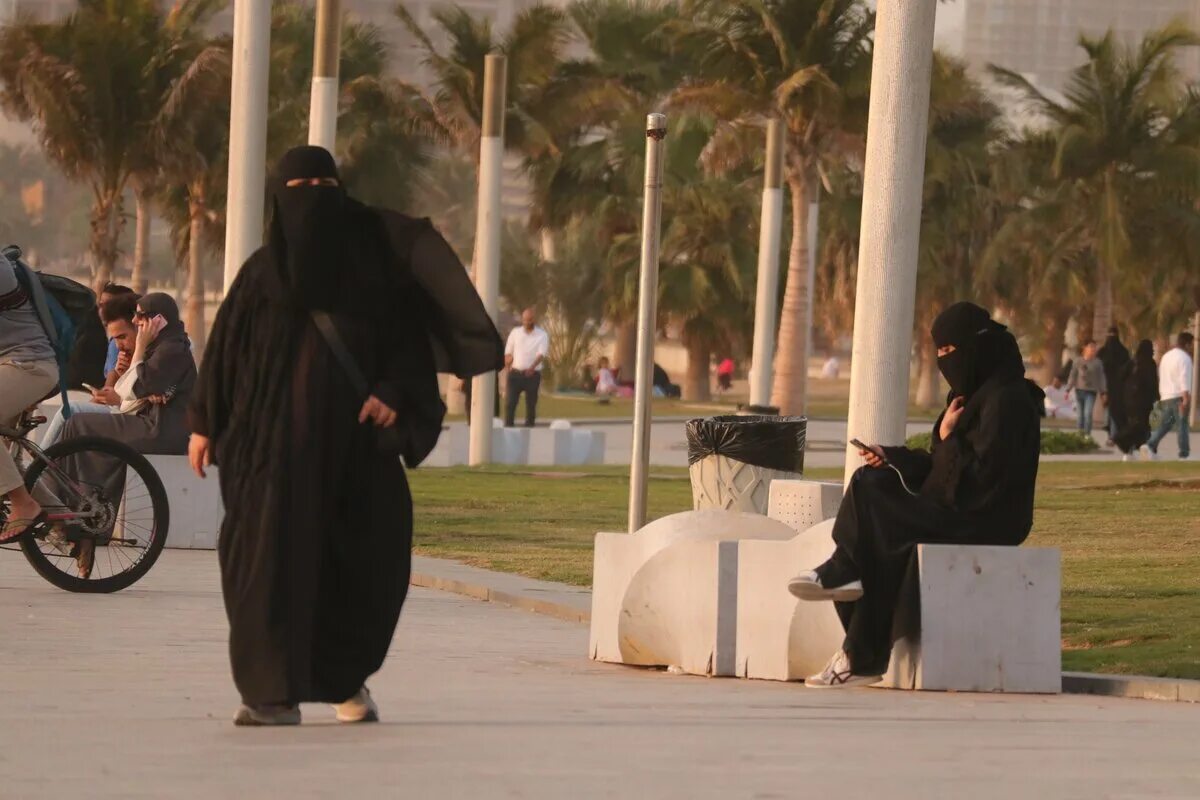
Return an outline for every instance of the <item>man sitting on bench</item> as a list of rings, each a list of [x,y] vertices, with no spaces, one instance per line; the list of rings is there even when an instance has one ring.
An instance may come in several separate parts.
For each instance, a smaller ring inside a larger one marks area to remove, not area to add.
[[[1015,338],[982,308],[964,301],[944,310],[932,327],[939,369],[951,388],[947,407],[933,428],[932,453],[899,447],[865,446],[860,452],[868,464],[855,473],[841,504],[833,530],[836,552],[822,565],[791,580],[788,591],[802,600],[834,601],[847,636],[823,672],[806,680],[806,685],[823,688],[876,684],[887,670],[894,640],[893,625],[898,620],[919,619],[916,573],[916,545],[922,543],[993,545],[1019,545],[1032,530],[1034,491],[1040,451],[1040,412],[1045,398],[1041,389],[1024,378],[1024,364]]]

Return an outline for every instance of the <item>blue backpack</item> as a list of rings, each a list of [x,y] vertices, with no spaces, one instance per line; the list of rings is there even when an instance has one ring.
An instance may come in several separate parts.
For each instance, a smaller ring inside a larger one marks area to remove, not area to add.
[[[32,302],[54,351],[59,371],[59,388],[62,396],[64,417],[69,417],[71,413],[67,397],[68,365],[75,342],[77,329],[84,320],[84,315],[95,313],[96,297],[91,289],[68,278],[36,272],[24,261],[19,247],[11,245],[3,249],[3,254],[15,267],[17,277]]]

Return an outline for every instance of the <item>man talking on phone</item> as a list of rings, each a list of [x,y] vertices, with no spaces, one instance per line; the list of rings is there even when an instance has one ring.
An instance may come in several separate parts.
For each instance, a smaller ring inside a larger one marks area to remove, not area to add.
[[[866,465],[853,475],[832,530],[836,549],[831,559],[791,580],[788,591],[804,601],[834,601],[847,636],[822,673],[806,679],[806,685],[817,688],[837,688],[877,683],[888,668],[894,638],[910,633],[919,616],[916,576],[916,545],[923,543],[997,545],[1019,545],[1032,530],[1034,491],[1040,452],[1040,412],[1045,398],[1041,389],[1024,378],[1024,364],[1015,338],[983,308],[963,301],[946,309],[934,322],[931,334],[937,348],[939,370],[950,387],[946,408],[934,426],[931,452],[855,442]]]

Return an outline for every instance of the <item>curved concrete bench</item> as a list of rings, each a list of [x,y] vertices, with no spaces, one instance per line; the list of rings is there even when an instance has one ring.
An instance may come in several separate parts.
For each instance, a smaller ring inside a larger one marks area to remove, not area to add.
[[[595,660],[645,666],[678,666],[690,674],[732,676],[736,666],[737,542],[741,539],[787,540],[795,534],[787,525],[756,514],[707,509],[676,514],[654,521],[634,534],[600,533],[596,536],[589,655]]]
[[[496,419],[492,434],[492,462],[497,464],[539,466],[557,466],[603,464],[606,440],[604,431],[571,428],[565,421],[557,421],[549,428],[503,428]],[[448,467],[468,464],[469,446],[469,428],[463,424],[451,424],[442,434],[437,445],[422,466]]]

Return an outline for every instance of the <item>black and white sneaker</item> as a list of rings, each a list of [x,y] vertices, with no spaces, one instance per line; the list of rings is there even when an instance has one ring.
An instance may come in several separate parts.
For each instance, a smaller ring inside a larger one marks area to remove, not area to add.
[[[853,580],[837,586],[827,587],[823,584],[820,575],[813,569],[794,578],[789,581],[788,590],[796,598],[807,601],[827,601],[852,602],[861,599],[863,595],[863,585],[861,580]]]
[[[806,687],[822,689],[837,688],[848,688],[856,686],[867,686],[877,683],[883,678],[879,675],[866,676],[853,674],[851,669],[848,655],[840,649],[833,657],[821,673],[806,678],[804,682]]]

